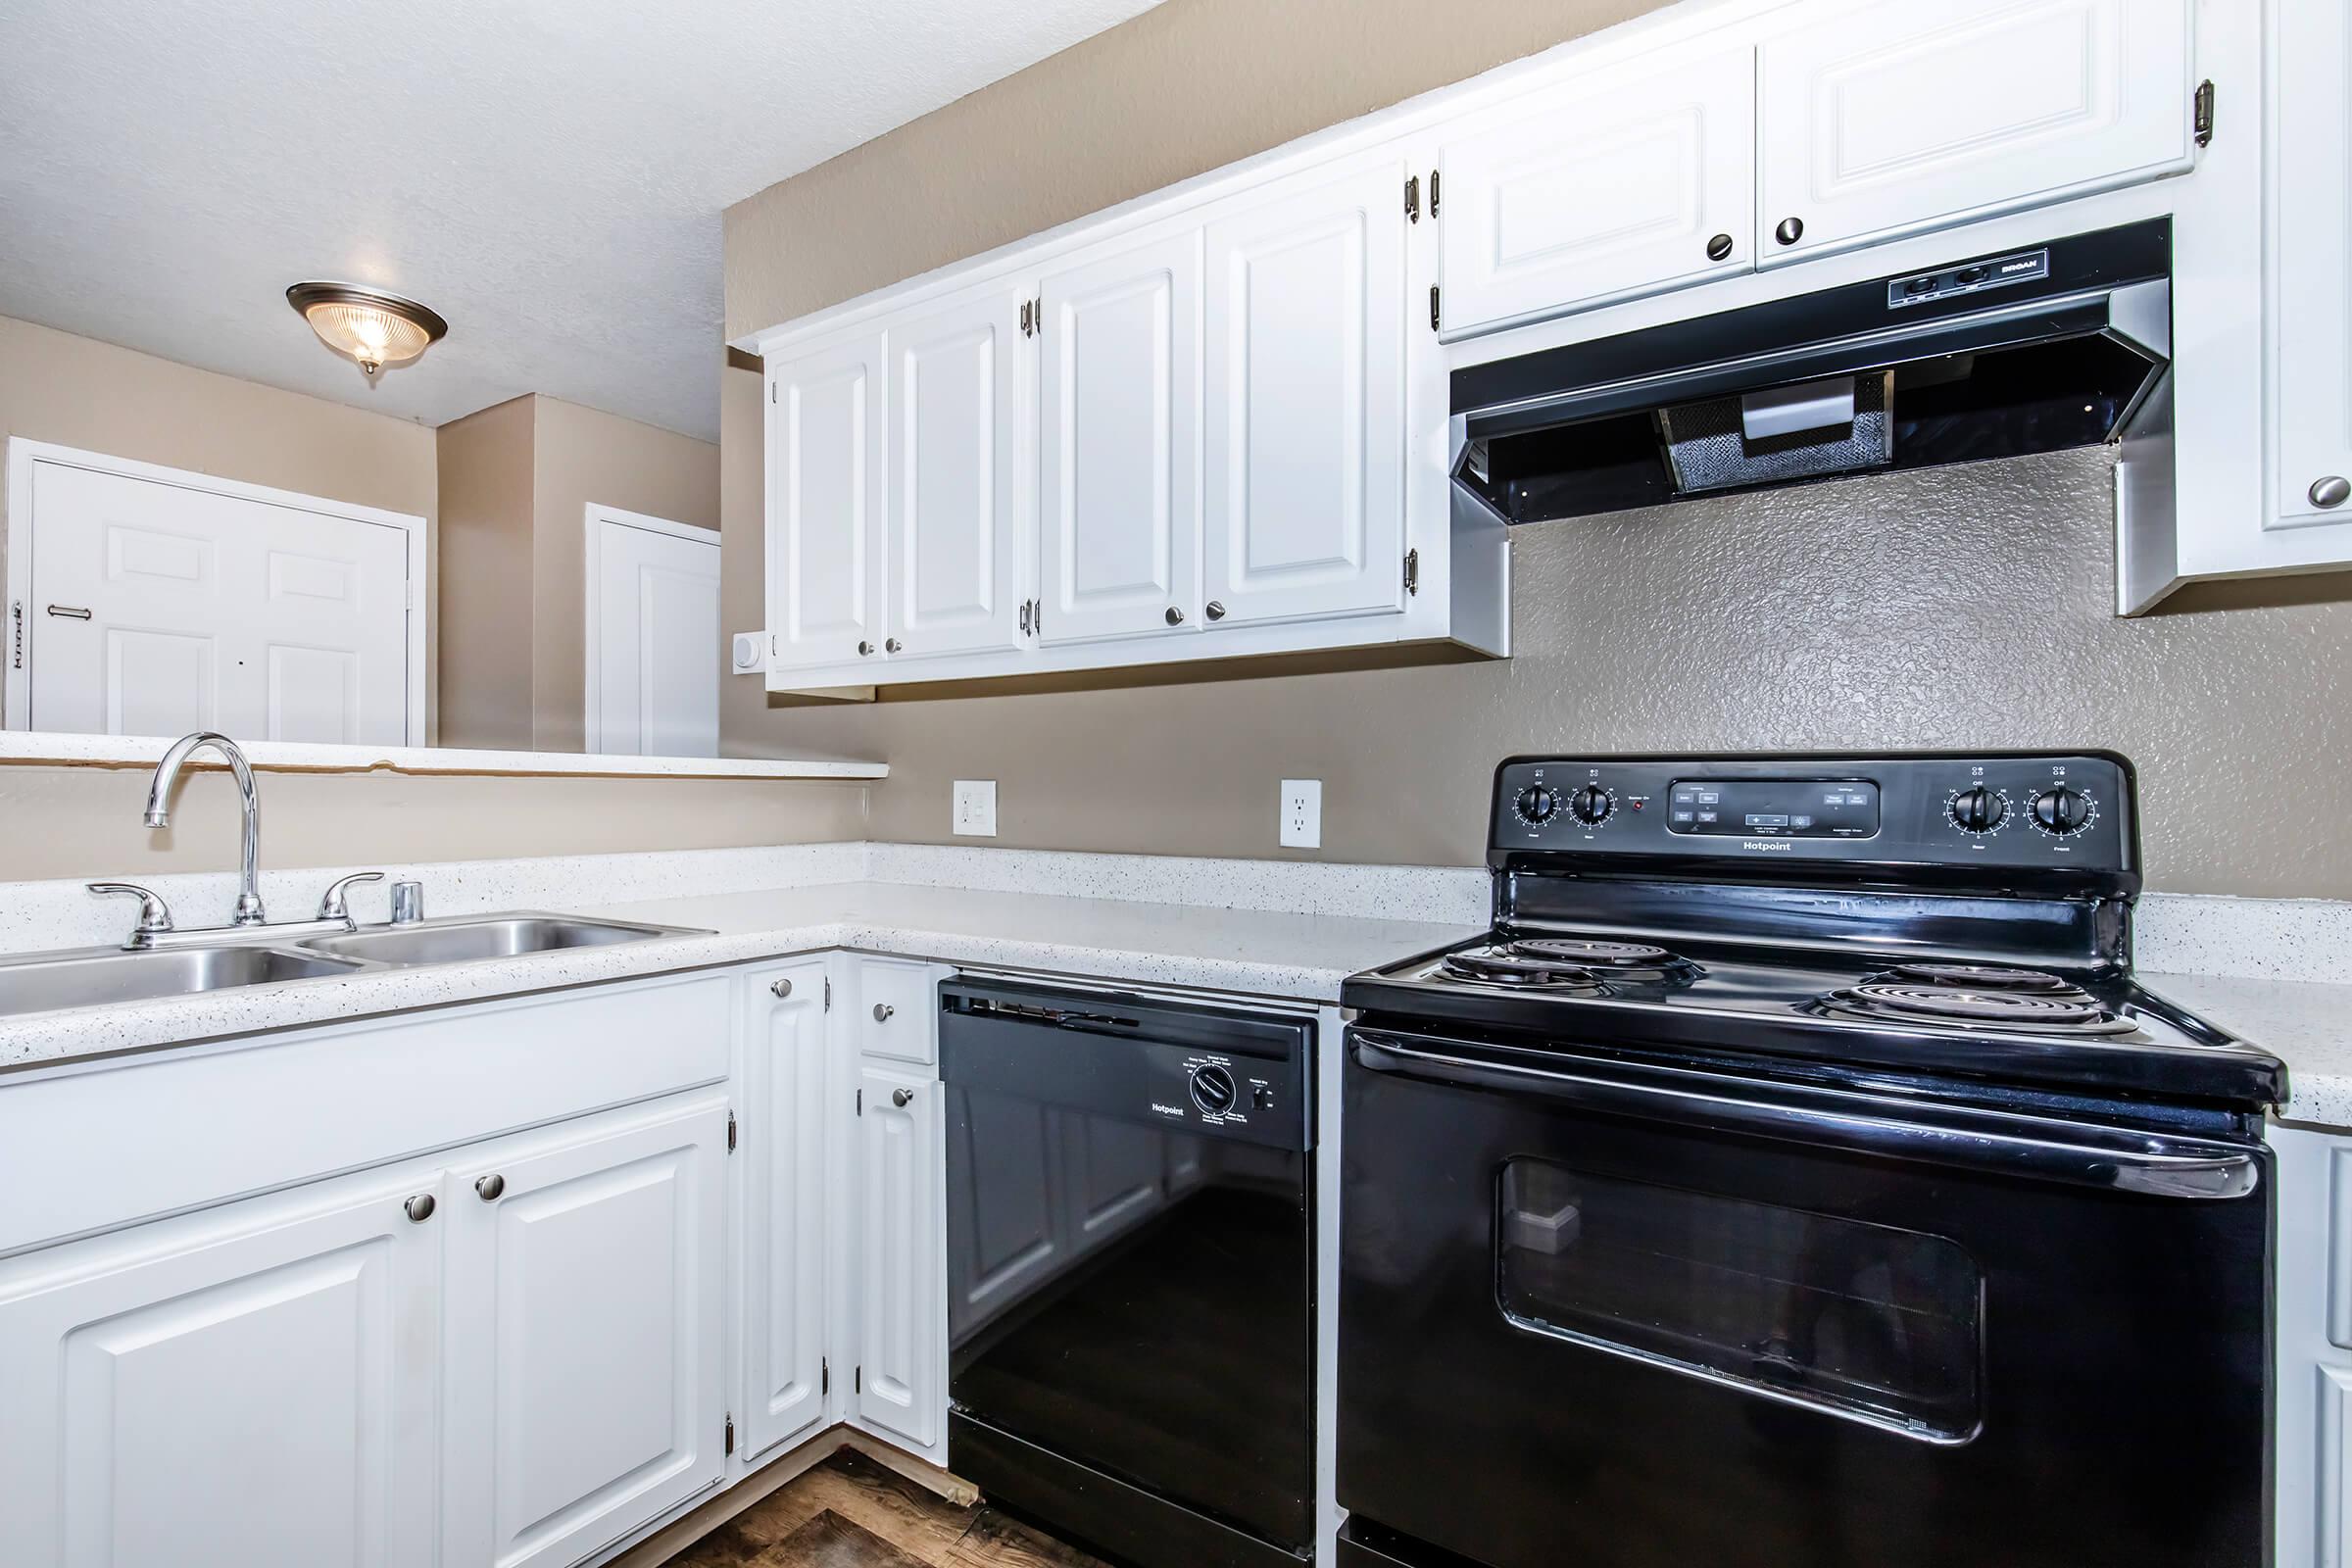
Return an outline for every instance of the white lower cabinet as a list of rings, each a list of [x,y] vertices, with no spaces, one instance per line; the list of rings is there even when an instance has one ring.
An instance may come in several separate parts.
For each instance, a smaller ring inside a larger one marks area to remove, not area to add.
[[[818,956],[752,969],[743,976],[742,1058],[739,1067],[744,1118],[743,1329],[744,1385],[742,1448],[752,1459],[819,1428],[829,1414],[824,1258],[827,1205],[828,959]]]
[[[566,1131],[458,1167],[451,1185],[447,1283],[448,1420],[444,1479],[445,1540],[455,1564],[568,1564],[720,1481],[725,1471],[724,1324],[726,1101],[713,1093],[686,1104]]]
[[[944,1457],[946,1345],[944,1279],[944,1130],[941,1086],[927,1075],[868,1064],[859,1072],[858,1152],[859,1229],[854,1250],[860,1262],[860,1282],[854,1322],[856,1340],[855,1413],[860,1423],[933,1457]]]
[[[2276,1373],[2276,1563],[2278,1568],[2341,1568],[2352,1561],[2352,1138],[2274,1125],[2269,1136],[2277,1156]]]
[[[405,1568],[437,1562],[434,1509],[442,1317],[442,1228],[422,1205],[447,1206],[437,1171],[405,1180],[378,1172],[252,1200],[0,1262],[0,1559],[13,1568]]]

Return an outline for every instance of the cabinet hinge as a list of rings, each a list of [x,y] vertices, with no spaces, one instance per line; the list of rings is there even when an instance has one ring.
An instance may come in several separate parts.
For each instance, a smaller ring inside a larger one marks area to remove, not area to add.
[[[1025,636],[1030,634],[1030,617],[1031,613],[1030,601],[1024,600],[1018,608],[1018,625],[1020,633]]]
[[[2210,145],[2214,135],[2216,107],[2216,87],[2212,79],[2206,79],[2196,88],[2192,102],[2193,108],[2192,121],[2195,143],[2201,147]]]
[[[820,1357],[820,1397],[829,1396],[830,1379],[829,1358]]]
[[[854,1393],[861,1394],[861,1364],[854,1369]]]
[[[777,383],[771,382],[771,404],[778,402],[778,394],[779,388]]]
[[[855,1114],[862,1116],[862,1092],[861,1088],[856,1092],[855,1107]]]
[[[1025,298],[1020,304],[1019,320],[1020,331],[1025,338],[1033,335],[1033,315],[1031,301]]]
[[[833,1002],[833,989],[829,973],[823,979],[822,1010],[829,1011]]]
[[[1429,177],[1428,192],[1428,209],[1430,217],[1434,220],[1439,216],[1441,187],[1440,183],[1441,172],[1434,170]]]
[[[1429,293],[1429,314],[1431,330],[1436,331],[1441,328],[1441,290],[1439,285],[1432,284]]]
[[[726,1148],[730,1153],[734,1152],[738,1146],[738,1123],[735,1113],[730,1111],[727,1122]]]
[[[12,635],[13,654],[12,659],[13,667],[21,670],[24,667],[24,607],[22,600],[11,602]]]
[[[1042,295],[1034,300],[1032,306],[1032,320],[1033,330],[1036,335],[1042,336],[1044,328],[1044,317]]]
[[[730,1414],[726,1418],[724,1428],[723,1451],[725,1455],[731,1455],[735,1446],[735,1425]]]
[[[1409,221],[1415,222],[1419,221],[1419,192],[1420,182],[1417,174],[1406,178],[1404,190],[1404,209]]]
[[[1417,549],[1410,549],[1405,554],[1403,564],[1403,585],[1408,596],[1417,595],[1419,570],[1418,554]]]
[[[1031,601],[1030,629],[1032,635],[1042,637],[1042,599]]]

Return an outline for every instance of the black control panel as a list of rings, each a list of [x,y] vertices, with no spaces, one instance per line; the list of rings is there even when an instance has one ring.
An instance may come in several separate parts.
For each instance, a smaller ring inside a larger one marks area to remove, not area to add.
[[[1756,865],[1734,875],[1770,875],[1772,863],[1829,868],[1904,867],[1924,872],[2037,868],[2100,879],[2138,876],[2134,786],[2131,763],[2114,754],[1987,754],[1854,757],[1703,758],[1685,757],[1517,758],[1498,768],[1489,849],[1494,864],[1528,865],[1558,856],[1567,869],[1595,856]]]

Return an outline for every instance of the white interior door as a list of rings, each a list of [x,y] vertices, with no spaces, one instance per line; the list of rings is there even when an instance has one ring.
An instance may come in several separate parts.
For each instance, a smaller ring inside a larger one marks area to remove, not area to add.
[[[776,667],[802,667],[854,662],[879,643],[884,445],[884,342],[878,332],[769,367],[767,563],[767,620]]]
[[[534,1143],[504,1159],[494,1153],[456,1172],[450,1186],[447,1311],[450,1401],[442,1491],[446,1561],[500,1568],[571,1563],[716,1483],[724,1473],[722,1369],[725,1106],[713,1099],[572,1135],[570,1143]]]
[[[587,749],[595,753],[708,758],[717,755],[719,684],[722,678],[719,625],[719,536],[711,530],[591,506],[586,514],[588,605],[586,645]]]
[[[1753,267],[1755,138],[1753,47],[1745,45],[1645,72],[1641,64],[1559,84],[1472,122],[1443,143],[1439,155],[1443,321],[1448,334],[1563,312],[1747,270]]]
[[[1959,7],[1883,0],[1764,41],[1758,67],[1760,163],[1757,254],[1765,266],[2186,170],[2191,165],[2190,0],[2010,0]],[[1777,231],[1792,219],[1802,233],[1785,242]]]
[[[265,500],[180,483],[36,459],[30,463],[30,517],[11,534],[27,554],[25,711],[9,715],[11,727],[123,735],[174,735],[209,727],[248,738],[338,744],[422,745],[420,703],[414,701],[411,636],[422,637],[421,613],[412,614],[407,528],[305,508],[298,498]]]
[[[1199,625],[1199,463],[1200,377],[1198,321],[1202,237],[1192,229],[1044,278],[1041,413],[1042,642],[1053,643],[1196,629]]]
[[[1204,616],[1223,626],[1401,608],[1404,525],[1404,330],[1402,165],[1385,161],[1211,222],[1206,230],[1206,350],[1204,546]]]
[[[14,1568],[246,1568],[274,1563],[316,1568],[404,1568],[438,1561],[430,1498],[435,1494],[442,1225],[411,1220],[402,1202],[432,1186],[400,1188],[377,1173],[239,1203],[0,1263],[0,1558]]]
[[[892,659],[1002,650],[1018,647],[1030,530],[1024,513],[1030,489],[1021,470],[1023,346],[1015,332],[1027,291],[992,285],[918,321],[891,329],[889,532],[885,646]]]

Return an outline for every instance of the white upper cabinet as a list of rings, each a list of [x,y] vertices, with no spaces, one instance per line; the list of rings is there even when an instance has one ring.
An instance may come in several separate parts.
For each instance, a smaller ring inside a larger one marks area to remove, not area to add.
[[[1205,618],[1226,626],[1401,609],[1404,542],[1404,165],[1386,157],[1351,172],[1272,190],[1249,209],[1210,220],[1205,231],[1206,409],[1204,523]]]
[[[1810,20],[1762,43],[1757,70],[1760,183],[1755,248],[1767,266],[2185,171],[2193,161],[2190,0],[2016,0],[1959,7],[1883,0],[1867,7],[1797,7]]]
[[[883,631],[885,653],[895,659],[1011,649],[1021,638],[1020,602],[1027,597],[1030,531],[1024,510],[1030,492],[1021,464],[1025,343],[1019,330],[1027,291],[991,285],[889,333],[890,349],[887,509],[889,536]]]
[[[884,344],[874,333],[769,367],[767,618],[778,668],[854,662],[879,644],[884,442]]]
[[[1443,323],[1448,336],[1675,287],[1752,269],[1755,185],[1754,50],[1745,43],[1690,60],[1648,62],[1559,84],[1448,130],[1439,147],[1434,202],[1442,241]]]
[[[2271,203],[2273,439],[2271,517],[2279,528],[2352,524],[2352,19],[2343,0],[2278,0],[2273,155],[2276,162]],[[2333,552],[2339,559],[2352,552],[2349,540]]]
[[[1200,618],[1200,231],[1190,229],[1046,275],[1042,283],[1041,457],[1041,641],[1051,644],[1198,629]]]

